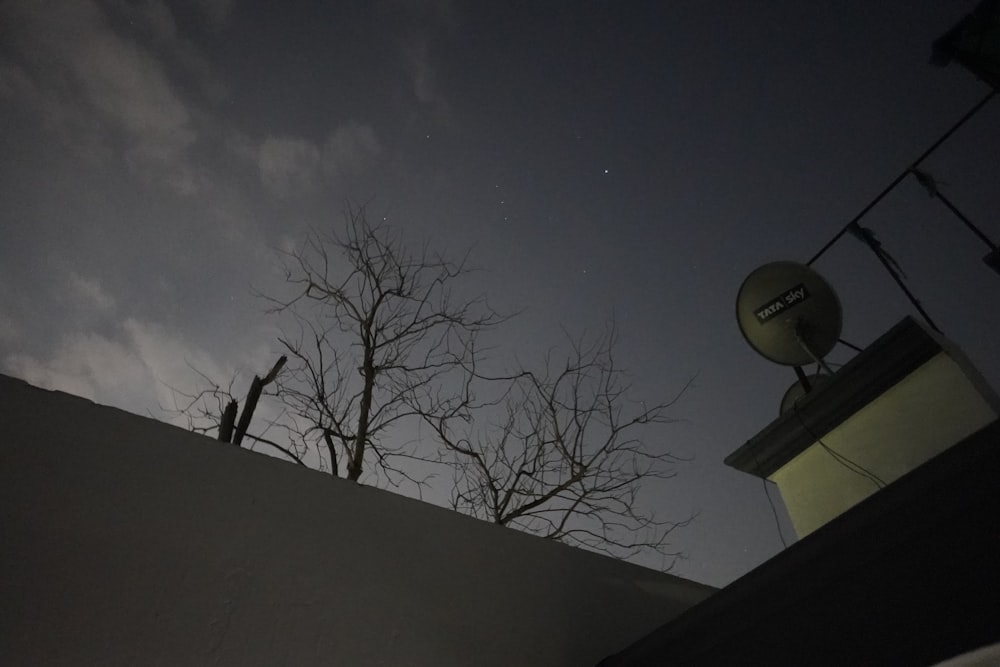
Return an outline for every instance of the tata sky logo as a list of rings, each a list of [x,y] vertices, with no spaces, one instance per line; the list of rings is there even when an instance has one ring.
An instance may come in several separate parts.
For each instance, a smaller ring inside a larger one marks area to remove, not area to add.
[[[802,302],[811,296],[804,284],[798,284],[754,310],[754,313],[759,323],[764,324],[786,310]]]

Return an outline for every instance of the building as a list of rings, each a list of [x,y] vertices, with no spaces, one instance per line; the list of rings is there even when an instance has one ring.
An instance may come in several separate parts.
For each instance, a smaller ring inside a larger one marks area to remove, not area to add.
[[[384,491],[352,483],[69,395],[38,389],[14,378],[0,377],[0,665],[268,665],[591,665],[711,595],[710,587],[507,529]]]
[[[603,662],[600,667],[752,665],[784,666],[929,665],[1000,642],[1000,570],[995,562],[1000,551],[1000,402],[971,365],[947,341],[907,317],[726,459],[728,464],[777,484],[800,541],[724,589]],[[999,646],[983,657],[955,664],[1000,665]]]
[[[756,665],[929,665],[996,644],[958,665],[992,665],[1000,658],[1000,483],[1000,423],[997,399],[956,349],[912,320],[904,320],[727,459],[734,466],[777,483],[800,540],[722,591],[496,526],[417,501],[324,475],[111,408],[0,375],[0,664],[9,665],[598,665],[602,667]]]

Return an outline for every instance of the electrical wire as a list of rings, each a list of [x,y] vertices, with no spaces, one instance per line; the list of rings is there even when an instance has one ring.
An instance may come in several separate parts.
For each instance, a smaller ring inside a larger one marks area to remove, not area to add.
[[[775,521],[776,526],[779,537],[784,549],[788,547],[787,541],[786,541],[775,505],[768,488],[768,482],[766,478],[761,478],[766,496]]]
[[[788,545],[784,535],[776,507],[768,489],[768,481],[765,477],[761,477],[763,488],[769,504],[775,523],[780,540],[784,548],[788,548]],[[760,465],[755,452],[754,459],[758,469]]]
[[[837,452],[824,442],[820,436],[807,424],[796,401],[792,406],[794,412],[801,425],[814,441],[838,463],[850,471],[872,482],[878,491],[887,486],[887,482],[875,473],[860,464]],[[779,538],[784,548],[788,547],[776,506],[769,490],[767,477],[761,477],[763,489],[773,516]],[[754,460],[759,471],[761,465],[755,453]]]
[[[808,425],[802,415],[798,406],[797,401],[793,405],[793,410],[795,414],[802,426],[814,441],[818,444],[836,461],[849,470],[867,479],[874,484],[877,489],[883,489],[888,483],[872,471],[857,463],[842,454],[835,451],[824,442]]]
[[[891,183],[870,202],[853,218],[836,233],[806,264],[810,266],[844,235],[848,232],[852,225],[856,225],[860,220],[911,173],[913,169],[920,166],[920,164],[976,114],[988,102],[996,95],[997,90],[992,90],[975,105],[957,122],[942,135],[911,164],[906,167]]]

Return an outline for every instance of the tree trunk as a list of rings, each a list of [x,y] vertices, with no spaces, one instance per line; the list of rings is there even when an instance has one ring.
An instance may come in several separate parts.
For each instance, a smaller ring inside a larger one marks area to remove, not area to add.
[[[347,478],[352,481],[358,481],[362,472],[364,455],[367,442],[367,438],[375,376],[375,367],[370,353],[366,353],[363,367],[364,385],[360,405],[360,411],[356,433],[356,439],[351,461],[349,461]]]

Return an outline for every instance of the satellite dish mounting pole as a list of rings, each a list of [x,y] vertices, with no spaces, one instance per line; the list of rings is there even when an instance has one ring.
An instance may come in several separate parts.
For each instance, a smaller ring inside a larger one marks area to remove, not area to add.
[[[832,376],[833,371],[820,356],[816,354],[812,348],[808,343],[806,339],[807,332],[805,322],[800,317],[796,322],[794,329],[795,337],[801,347],[822,369]]]
[[[806,374],[803,370],[801,366],[794,366],[793,368],[798,379],[807,394],[812,391],[812,386]]]

